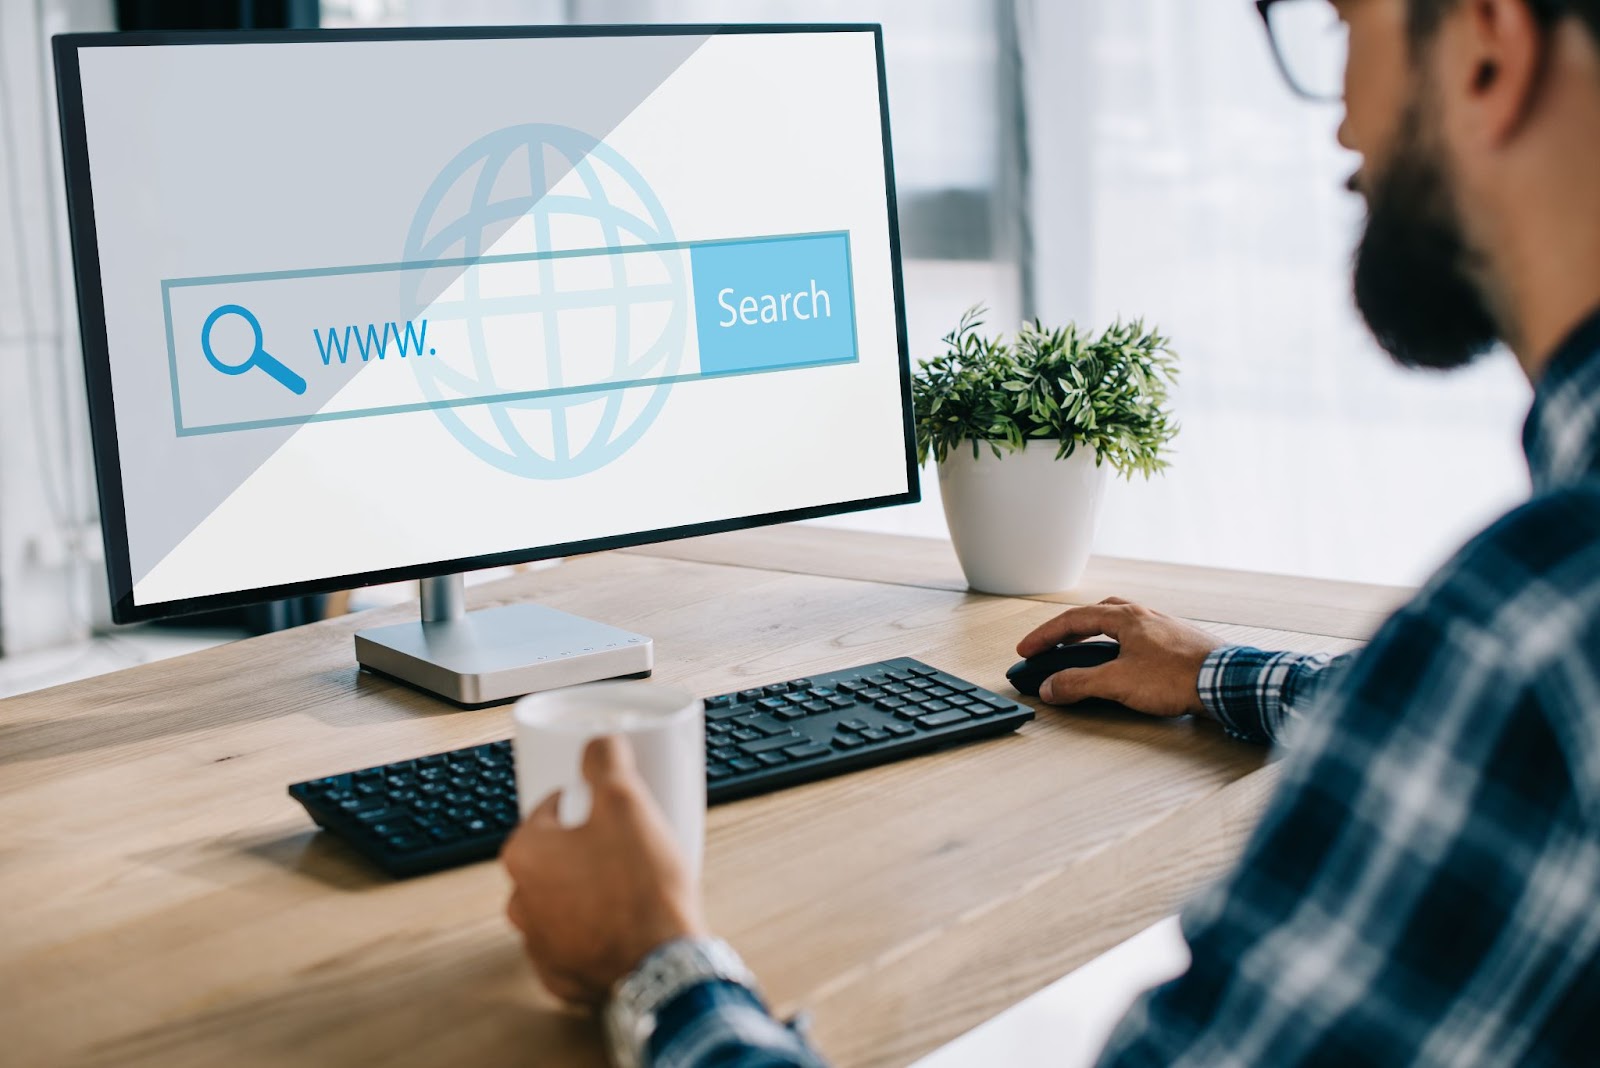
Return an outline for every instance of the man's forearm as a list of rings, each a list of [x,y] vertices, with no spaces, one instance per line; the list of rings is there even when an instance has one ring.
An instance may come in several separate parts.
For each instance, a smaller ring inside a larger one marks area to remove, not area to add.
[[[1280,744],[1296,720],[1304,714],[1330,679],[1355,656],[1266,651],[1244,646],[1225,646],[1213,651],[1204,661],[1197,684],[1205,715],[1219,722],[1231,736],[1261,744]]]

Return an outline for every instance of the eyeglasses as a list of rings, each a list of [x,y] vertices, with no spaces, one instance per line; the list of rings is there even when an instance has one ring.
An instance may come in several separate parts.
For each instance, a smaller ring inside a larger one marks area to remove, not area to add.
[[[1345,71],[1349,47],[1348,27],[1329,0],[1256,0],[1256,5],[1265,25],[1277,65],[1294,92],[1307,99],[1331,103],[1343,100]]]

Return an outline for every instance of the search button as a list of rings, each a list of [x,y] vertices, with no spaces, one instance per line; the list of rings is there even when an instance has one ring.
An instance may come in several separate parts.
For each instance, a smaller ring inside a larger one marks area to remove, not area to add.
[[[265,352],[262,326],[252,312],[236,303],[216,307],[207,318],[202,328],[201,343],[206,360],[218,371],[230,375],[244,374],[252,368],[258,368],[295,394],[302,395],[308,390],[306,380],[276,358]],[[216,355],[212,346],[212,331],[218,320],[229,315],[235,315],[243,319],[252,330],[254,339],[251,351],[240,362],[225,362]]]

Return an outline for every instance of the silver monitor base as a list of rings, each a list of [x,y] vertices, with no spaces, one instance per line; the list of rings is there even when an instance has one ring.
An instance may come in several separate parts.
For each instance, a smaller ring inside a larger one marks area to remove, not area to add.
[[[604,679],[648,675],[653,667],[653,644],[650,638],[538,605],[523,603],[465,613],[460,592],[460,575],[441,580],[424,580],[423,620],[365,629],[355,634],[356,657],[361,666],[462,705],[476,707],[509,701],[525,694]],[[447,584],[429,592],[428,582]]]

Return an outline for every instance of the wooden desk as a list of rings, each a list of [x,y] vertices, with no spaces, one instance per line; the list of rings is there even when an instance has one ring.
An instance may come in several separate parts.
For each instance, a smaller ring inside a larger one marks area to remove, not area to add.
[[[402,607],[321,623],[0,702],[0,1062],[22,1064],[603,1064],[594,1023],[558,1008],[538,988],[501,913],[507,881],[492,863],[399,883],[377,876],[314,828],[283,789],[291,781],[509,736],[506,709],[460,712],[355,669],[353,630],[416,611]],[[709,920],[745,954],[781,1010],[811,1009],[820,1046],[841,1065],[902,1065],[990,1017],[1169,911],[1229,862],[1273,781],[1260,753],[1203,724],[1049,710],[1015,736],[711,810],[705,885]],[[595,556],[470,591],[476,605],[530,598],[655,636],[659,678],[707,694],[898,655],[916,656],[999,690],[1015,639],[1075,598],[1005,599],[964,593],[948,545],[793,527]],[[1081,597],[1115,591],[1209,621],[1225,638],[1287,648],[1347,648],[1404,592],[1098,560]]]

